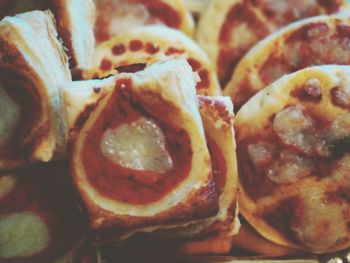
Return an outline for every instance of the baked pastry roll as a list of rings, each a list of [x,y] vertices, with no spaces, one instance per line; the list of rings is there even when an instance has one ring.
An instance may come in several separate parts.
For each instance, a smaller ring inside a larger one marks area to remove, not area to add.
[[[260,0],[256,1],[248,0],[213,0],[209,1],[200,18],[196,38],[198,42],[208,54],[217,71],[222,88],[228,83],[237,64],[248,50],[256,44],[260,40],[280,28],[294,21],[304,18],[321,14],[329,14],[336,13],[344,3],[344,0],[330,0],[326,1],[302,0],[297,2],[286,0],[279,0],[278,2],[271,0]]]
[[[206,140],[211,158],[212,166],[212,171],[213,177],[219,198],[219,211],[215,216],[205,219],[195,224],[180,228],[165,231],[166,234],[175,237],[187,237],[191,238],[220,236],[226,238],[238,233],[239,226],[237,201],[238,191],[237,163],[236,158],[236,146],[234,137],[233,122],[233,106],[229,97],[212,97],[198,96],[199,108],[206,136]],[[187,242],[183,241],[183,248],[195,246],[196,242],[191,241]],[[214,238],[214,242],[219,241]]]
[[[234,73],[231,80],[227,85],[223,92],[231,97],[237,110],[251,97],[257,92],[283,75],[312,65],[333,64],[350,64],[350,56],[348,56],[350,47],[347,43],[350,38],[350,21],[348,13],[342,15],[326,16],[322,16],[306,19],[295,23],[279,31],[263,40],[257,45],[241,60]]]
[[[95,8],[93,0],[11,0],[12,4],[12,8],[8,8],[7,15],[13,15],[30,11],[50,9],[53,13],[56,21],[57,30],[59,35],[62,40],[70,58],[69,64],[71,69],[85,69],[91,67],[91,60],[93,55],[95,44],[94,32],[95,14]]]
[[[333,252],[350,247],[350,203],[349,199],[350,187],[350,149],[349,145],[350,131],[349,127],[350,119],[350,68],[346,66],[323,66],[305,69],[283,77],[258,93],[242,107],[236,116],[235,122],[241,191],[240,200],[240,210],[249,223],[264,237],[278,244],[317,253]]]
[[[21,172],[0,175],[0,261],[5,262],[28,263],[38,263],[55,262],[67,254],[71,257],[78,251],[84,237],[84,233],[86,225],[79,209],[77,203],[72,187],[69,183],[69,168],[60,163],[43,167],[37,167]],[[73,262],[81,263],[78,260]]]
[[[217,95],[221,93],[220,87],[215,73],[207,56],[193,40],[181,32],[161,25],[152,25],[135,28],[127,32],[121,33],[98,47],[94,55],[93,69],[83,72],[83,79],[100,78],[120,72],[135,72],[143,69],[148,65],[158,61],[162,61],[172,59],[187,59],[193,70],[198,73],[200,80],[197,84],[197,93],[204,95]]]
[[[6,17],[0,23],[0,146],[0,169],[8,169],[29,161],[50,161],[54,156],[60,156],[64,151],[64,143],[65,139],[64,124],[60,113],[61,109],[59,89],[59,85],[71,80],[67,59],[62,46],[58,40],[51,12],[34,11],[13,17]]]
[[[87,208],[91,229],[95,232],[97,241],[124,238],[137,231],[149,232],[156,229],[192,223],[215,214],[218,210],[217,195],[211,172],[211,164],[201,120],[197,107],[195,93],[195,78],[191,68],[186,61],[176,60],[153,65],[135,74],[126,73],[102,80],[96,80],[77,82],[65,87],[65,101],[71,129],[71,165],[74,182]]]
[[[135,27],[152,24],[163,24],[169,27],[177,29],[182,31],[189,35],[193,35],[194,23],[191,15],[187,10],[182,0],[95,0],[96,8],[96,12],[95,35],[97,43],[103,42],[124,31],[128,31]]]

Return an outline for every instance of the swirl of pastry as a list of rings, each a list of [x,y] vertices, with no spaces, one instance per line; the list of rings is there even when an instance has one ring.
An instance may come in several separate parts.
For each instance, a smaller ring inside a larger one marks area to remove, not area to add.
[[[95,35],[97,43],[101,43],[108,40],[118,34],[125,31],[129,31],[130,29],[144,25],[155,24],[163,24],[169,27],[180,30],[189,35],[192,35],[194,30],[194,22],[192,16],[187,10],[182,0],[95,0],[96,8],[96,12]]]
[[[277,30],[295,21],[305,18],[322,14],[334,14],[343,6],[345,6],[346,1],[342,0],[330,0],[326,1],[304,0],[291,1],[287,0],[280,0],[277,2],[273,0],[260,0],[256,1],[250,0],[213,0],[208,2],[200,17],[196,38],[198,42],[208,54],[217,71],[222,89],[229,82],[234,71],[238,63],[249,50],[262,39]]]
[[[161,25],[153,25],[135,28],[123,33],[119,34],[110,40],[100,45],[97,49],[94,55],[93,69],[83,73],[85,79],[96,78],[100,78],[120,72],[135,72],[141,70],[146,66],[155,62],[173,59],[186,59],[194,71],[198,73],[200,80],[196,86],[198,94],[205,95],[219,95],[221,91],[216,75],[207,56],[193,40],[181,32]]]
[[[69,170],[67,166],[61,163],[27,169],[23,172],[0,175],[0,262],[7,262],[26,263],[49,262],[54,262],[62,257],[69,252],[71,256],[80,248],[86,229],[86,224],[78,206],[73,189],[69,182]]]
[[[234,73],[230,81],[225,88],[224,93],[232,98],[237,110],[256,93],[283,75],[314,65],[335,64],[346,65],[350,65],[350,55],[349,57],[350,46],[347,44],[350,39],[350,26],[349,11],[343,13],[331,16],[321,16],[305,19],[290,25],[276,32],[263,40],[257,45],[241,60]]]
[[[90,226],[95,233],[98,241],[124,238],[137,231],[149,232],[161,228],[187,224],[214,215],[218,211],[217,194],[211,171],[211,161],[199,112],[197,106],[195,92],[195,76],[189,64],[183,60],[175,60],[155,64],[138,73],[124,73],[101,80],[82,81],[73,83],[63,88],[70,130],[71,150],[71,165],[74,182],[83,199],[89,215]]]
[[[78,74],[81,69],[86,69],[91,67],[92,57],[95,46],[95,39],[93,30],[95,21],[95,8],[93,0],[10,0],[11,4],[7,3],[8,8],[4,10],[4,15],[14,15],[31,11],[40,10],[45,10],[50,9],[54,15],[58,33],[63,42],[70,59],[69,65],[73,72]]]
[[[0,169],[9,169],[29,161],[48,161],[64,152],[65,137],[64,124],[60,114],[61,108],[59,85],[71,80],[66,56],[62,46],[58,40],[51,12],[33,11],[13,17],[6,17],[0,23]]]
[[[214,97],[198,96],[199,108],[206,136],[206,139],[212,163],[212,172],[219,198],[219,211],[215,216],[205,219],[188,226],[160,231],[164,236],[178,237],[187,239],[182,242],[181,246],[184,251],[193,251],[196,244],[191,238],[196,238],[201,237],[205,238],[208,246],[210,240],[217,241],[217,239],[213,239],[214,236],[220,236],[220,238],[228,238],[238,233],[239,227],[237,199],[238,199],[238,181],[237,170],[236,147],[233,126],[233,106],[229,97]]]
[[[240,210],[249,223],[264,237],[278,244],[315,253],[325,253],[338,251],[350,247],[350,145],[350,71],[348,66],[319,66],[301,70],[283,77],[258,93],[240,109],[236,116],[235,123],[237,137],[239,176],[241,188],[240,203]]]

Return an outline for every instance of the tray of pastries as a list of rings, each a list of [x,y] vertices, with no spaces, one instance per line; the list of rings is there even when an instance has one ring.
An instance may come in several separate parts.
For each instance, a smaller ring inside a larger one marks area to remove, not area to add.
[[[346,0],[279,0],[0,0],[0,262],[17,263],[180,262],[350,262],[350,6]]]

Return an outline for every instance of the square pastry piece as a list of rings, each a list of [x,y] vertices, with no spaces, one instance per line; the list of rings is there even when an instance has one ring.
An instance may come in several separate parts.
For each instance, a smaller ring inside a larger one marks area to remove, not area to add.
[[[125,73],[101,80],[75,82],[65,87],[64,98],[66,103],[70,129],[71,147],[71,166],[74,182],[84,202],[89,215],[90,226],[96,233],[97,241],[124,238],[137,231],[147,232],[162,228],[179,226],[192,223],[216,214],[218,210],[218,196],[212,174],[211,160],[205,139],[205,135],[196,99],[195,76],[187,61],[175,60],[153,65],[135,74]]]

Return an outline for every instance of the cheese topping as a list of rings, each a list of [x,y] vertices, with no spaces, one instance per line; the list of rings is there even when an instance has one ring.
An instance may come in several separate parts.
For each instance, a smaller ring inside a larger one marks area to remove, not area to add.
[[[165,173],[169,171],[173,168],[173,162],[169,153],[166,148],[166,139],[162,131],[154,121],[148,118],[143,117],[131,123],[119,125],[117,128],[107,130],[102,137],[101,149],[104,156],[111,161],[123,167],[138,170],[147,171],[151,171],[159,173]]]
[[[0,81],[0,146],[7,142],[7,141],[11,136],[14,129],[19,120],[20,116],[20,107],[15,103],[13,99],[9,97]]]
[[[29,211],[16,213],[0,217],[0,258],[15,258],[28,257],[42,252],[47,246],[50,240],[49,230],[48,227],[42,219],[36,214]]]
[[[296,105],[298,106],[292,106],[285,109],[276,114],[273,123],[273,127],[277,134],[283,142],[287,145],[295,146],[304,152],[309,152],[311,147],[308,136],[304,133],[313,127],[314,122],[310,117],[305,115],[303,111],[304,110],[303,106]]]

